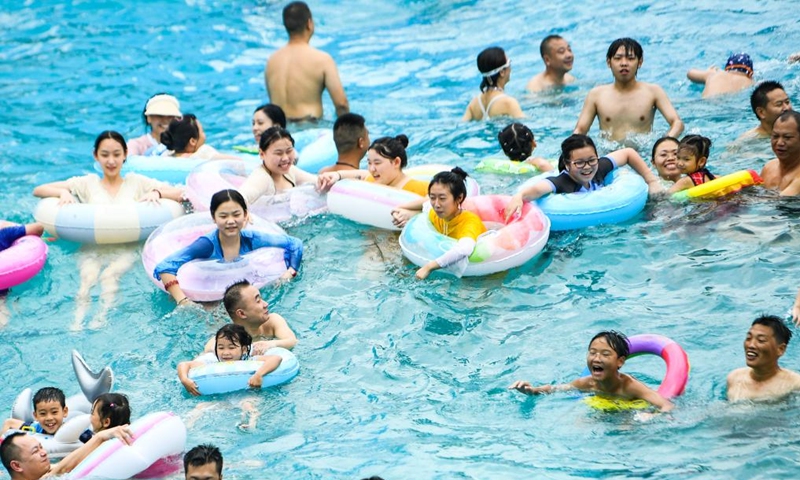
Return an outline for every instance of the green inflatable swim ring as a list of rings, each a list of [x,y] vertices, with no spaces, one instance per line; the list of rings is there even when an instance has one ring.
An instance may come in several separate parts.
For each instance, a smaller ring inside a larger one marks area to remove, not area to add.
[[[513,161],[505,158],[489,157],[480,161],[475,170],[479,172],[501,174],[526,175],[532,175],[542,173],[536,166],[522,161]]]

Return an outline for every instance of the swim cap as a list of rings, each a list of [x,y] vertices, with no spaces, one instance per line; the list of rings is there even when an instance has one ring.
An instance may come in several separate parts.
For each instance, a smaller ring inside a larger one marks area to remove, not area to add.
[[[177,98],[171,95],[165,94],[160,94],[154,96],[148,100],[145,108],[144,115],[156,115],[178,117],[182,116]]]
[[[749,55],[745,53],[738,53],[730,56],[727,61],[725,67],[725,71],[734,70],[748,75],[746,76],[752,77],[753,73],[753,64]]]

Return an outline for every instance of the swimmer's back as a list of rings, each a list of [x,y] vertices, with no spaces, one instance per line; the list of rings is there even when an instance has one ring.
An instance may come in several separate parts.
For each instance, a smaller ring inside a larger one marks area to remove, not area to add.
[[[703,98],[723,94],[737,92],[747,88],[754,84],[753,80],[745,75],[741,75],[724,71],[720,71],[712,74],[706,79],[705,86],[702,95]]]
[[[273,54],[268,60],[265,73],[268,94],[272,103],[279,105],[284,111],[288,119],[321,118],[323,114],[321,95],[327,84],[331,89],[330,83],[332,79],[325,76],[334,76],[336,84],[341,88],[335,64],[331,56],[306,44],[288,44]]]

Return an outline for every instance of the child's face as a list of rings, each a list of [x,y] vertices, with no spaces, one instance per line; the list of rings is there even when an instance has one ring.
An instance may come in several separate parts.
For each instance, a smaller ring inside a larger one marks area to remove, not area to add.
[[[243,207],[233,200],[228,200],[219,205],[214,214],[214,221],[219,231],[220,237],[238,237],[248,221],[248,216]]]
[[[593,379],[600,381],[610,378],[616,375],[619,369],[624,363],[624,358],[618,356],[608,343],[605,337],[596,338],[590,345],[587,355],[587,366]]]
[[[584,186],[589,185],[591,181],[597,173],[599,159],[598,160],[596,151],[590,146],[586,146],[570,152],[570,157],[567,169],[569,176],[576,182]]]
[[[91,425],[92,431],[96,433],[101,431],[105,429],[110,422],[110,419],[101,419],[99,411],[100,409],[100,404],[96,401],[93,406],[90,418]]]
[[[68,411],[67,406],[62,406],[58,400],[50,400],[37,403],[33,414],[34,418],[42,427],[45,432],[50,435],[55,434],[62,425]]]
[[[690,149],[682,149],[678,151],[678,165],[682,170],[684,174],[689,174],[694,173],[705,166],[705,158],[698,159],[696,155],[694,155]]]
[[[247,353],[247,348],[239,345],[226,338],[218,338],[216,344],[216,355],[220,361],[234,361],[241,360],[243,356]]]

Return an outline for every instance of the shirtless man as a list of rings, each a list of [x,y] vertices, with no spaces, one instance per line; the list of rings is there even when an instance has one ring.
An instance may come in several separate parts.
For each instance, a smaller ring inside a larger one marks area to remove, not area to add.
[[[223,300],[225,308],[233,323],[243,326],[248,333],[255,339],[262,336],[272,340],[260,341],[254,341],[253,346],[254,354],[262,353],[273,347],[279,347],[291,349],[296,345],[297,339],[294,333],[288,325],[284,317],[276,313],[270,313],[267,304],[262,298],[258,289],[250,284],[246,279],[233,284],[226,289]],[[213,352],[216,339],[212,337],[205,346],[204,353]]]
[[[740,53],[729,56],[725,66],[724,71],[720,71],[718,67],[714,66],[710,67],[706,70],[694,69],[690,69],[687,73],[687,78],[694,83],[701,83],[705,85],[702,95],[703,99],[717,95],[737,92],[753,85],[753,64],[749,55],[745,53]]]
[[[663,89],[655,84],[640,82],[636,79],[637,72],[643,62],[643,50],[638,42],[629,38],[620,38],[611,43],[607,53],[607,63],[614,77],[614,83],[593,88],[586,97],[583,108],[573,133],[580,134],[587,134],[591,127],[595,117],[599,118],[601,132],[606,132],[609,138],[616,141],[623,140],[630,133],[646,133],[651,131],[656,109],[658,109],[670,126],[667,136],[678,137],[683,130],[684,125]]]
[[[352,113],[347,113],[338,117],[333,127],[333,138],[337,151],[338,156],[335,164],[320,169],[318,173],[332,172],[343,170],[359,170],[361,161],[367,151],[370,144],[369,132],[365,124],[365,119],[360,115]]]
[[[776,118],[785,112],[792,109],[791,102],[783,87],[780,83],[773,81],[763,81],[756,87],[751,95],[751,107],[754,113],[759,120],[760,125],[745,133],[742,137],[757,137],[759,138],[770,137],[772,133],[772,127]]]
[[[573,67],[574,56],[569,43],[560,36],[556,35],[549,35],[543,39],[540,45],[540,54],[546,66],[546,70],[531,78],[526,87],[529,92],[536,92],[555,87],[562,87],[575,81],[575,77],[568,73]]]
[[[9,475],[12,480],[38,480],[42,478],[69,473],[104,442],[112,438],[117,438],[128,446],[133,440],[133,435],[128,425],[124,425],[104,430],[94,435],[90,440],[55,464],[51,465],[46,451],[35,437],[26,433],[14,431],[7,434],[0,444],[0,458]]]
[[[268,60],[265,70],[265,83],[271,102],[281,107],[289,121],[316,120],[323,117],[322,90],[326,88],[336,109],[337,116],[349,112],[349,105],[335,63],[330,55],[310,46],[309,42],[314,32],[314,25],[309,8],[305,2],[292,2],[283,9],[283,23],[290,37],[287,45],[275,52]]]
[[[792,335],[781,319],[775,316],[761,316],[754,321],[745,339],[744,346],[747,367],[736,369],[727,376],[727,397],[729,401],[752,400],[772,400],[781,398],[800,390],[800,374],[793,371],[781,368],[778,364],[778,360],[784,353]]]
[[[762,170],[761,175],[764,181],[763,186],[770,189],[778,190],[782,196],[794,196],[800,194],[800,113],[790,110],[780,115],[775,121],[772,127],[771,143],[772,149],[777,158],[769,161]]]

